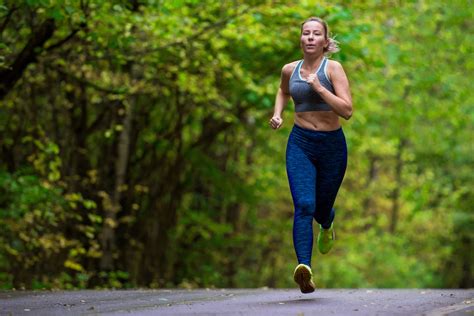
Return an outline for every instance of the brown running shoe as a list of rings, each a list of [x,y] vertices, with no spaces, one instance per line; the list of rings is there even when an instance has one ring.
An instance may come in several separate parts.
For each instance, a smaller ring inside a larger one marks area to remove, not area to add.
[[[310,293],[315,291],[315,285],[312,279],[312,273],[311,268],[307,265],[303,264],[299,264],[295,269],[294,274],[294,280],[299,286],[302,293]]]

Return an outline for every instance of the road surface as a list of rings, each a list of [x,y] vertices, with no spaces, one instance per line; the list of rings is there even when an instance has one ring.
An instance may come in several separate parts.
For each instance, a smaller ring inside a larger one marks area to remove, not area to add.
[[[309,294],[303,294],[297,289],[277,289],[260,288],[256,289],[202,289],[186,290],[182,289],[136,290],[89,290],[67,291],[0,291],[0,315],[203,315],[293,315],[297,316],[312,315],[422,315],[430,316],[447,315],[474,315],[474,289],[463,290],[455,289],[319,289]]]

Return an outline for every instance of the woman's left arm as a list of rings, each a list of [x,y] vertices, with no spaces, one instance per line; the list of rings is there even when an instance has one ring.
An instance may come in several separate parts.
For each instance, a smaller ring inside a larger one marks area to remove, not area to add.
[[[335,93],[335,94],[332,93],[321,84],[316,74],[312,74],[308,77],[308,81],[316,92],[320,95],[327,104],[330,105],[334,112],[347,120],[351,118],[353,112],[352,101],[348,79],[341,64],[338,62],[332,60],[328,66],[328,70]]]

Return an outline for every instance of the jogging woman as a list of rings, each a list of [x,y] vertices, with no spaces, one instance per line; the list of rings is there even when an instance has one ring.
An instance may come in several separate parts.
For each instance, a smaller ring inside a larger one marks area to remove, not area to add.
[[[295,112],[294,124],[288,139],[286,150],[286,169],[294,206],[293,241],[298,262],[294,272],[294,280],[299,286],[302,293],[312,293],[316,288],[312,277],[311,264],[313,241],[313,232],[312,223],[313,217],[320,226],[317,243],[320,252],[326,255],[332,247],[335,239],[333,223],[335,216],[334,204],[336,196],[345,174],[347,163],[347,149],[345,137],[339,119],[341,117],[347,120],[353,115],[352,101],[348,79],[340,63],[326,58],[328,54],[339,51],[336,41],[329,37],[329,31],[326,21],[312,16],[301,24],[300,46],[303,53],[303,59],[284,65],[282,69],[280,86],[276,98],[273,115],[269,123],[274,130],[280,128],[283,122],[281,113],[291,97],[295,105]]]

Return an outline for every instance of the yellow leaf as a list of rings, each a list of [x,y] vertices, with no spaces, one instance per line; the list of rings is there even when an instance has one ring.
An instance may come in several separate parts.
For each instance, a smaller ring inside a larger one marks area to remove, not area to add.
[[[65,267],[73,270],[80,271],[80,272],[84,271],[84,269],[79,263],[71,261],[72,260],[66,260],[64,264]]]

